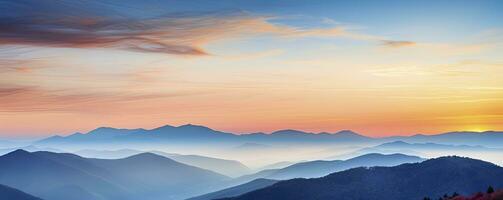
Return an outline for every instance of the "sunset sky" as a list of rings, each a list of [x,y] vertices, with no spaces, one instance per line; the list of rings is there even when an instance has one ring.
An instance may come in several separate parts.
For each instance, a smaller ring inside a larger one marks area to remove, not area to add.
[[[152,128],[164,125],[200,124],[219,130],[238,133],[265,132],[288,128],[315,132],[348,129],[370,136],[429,134],[460,130],[476,131],[503,130],[503,1],[323,1],[220,0],[216,1],[93,0],[87,1],[6,0],[0,2],[0,137],[36,137],[87,131],[102,126],[126,128]]]

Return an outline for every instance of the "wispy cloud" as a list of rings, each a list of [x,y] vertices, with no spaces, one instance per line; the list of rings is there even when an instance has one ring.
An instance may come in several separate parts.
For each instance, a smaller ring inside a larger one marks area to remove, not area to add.
[[[33,86],[24,86],[4,84],[0,86],[0,112],[77,112],[75,111],[84,113],[88,112],[105,112],[122,108],[127,108],[127,105],[136,101],[143,101],[159,99],[163,99],[184,96],[201,94],[196,92],[183,92],[161,93],[122,93],[108,92],[104,93],[67,90],[54,90]]]
[[[386,47],[396,48],[412,46],[416,45],[418,43],[411,41],[401,41],[387,40],[383,40],[382,39],[381,44]]]
[[[491,62],[478,60],[464,60],[459,62],[449,64],[426,66],[407,66],[387,67],[383,67],[366,70],[369,73],[375,76],[402,77],[415,76],[471,76],[477,74],[491,72],[500,69],[503,64],[495,62]]]
[[[399,77],[416,76],[433,76],[437,75],[442,76],[458,76],[471,75],[475,73],[475,72],[462,69],[449,68],[427,67],[389,67],[387,68],[383,68],[367,70],[370,73],[375,76]]]
[[[186,55],[206,55],[211,54],[202,47],[209,42],[227,38],[265,34],[271,34],[282,37],[343,37],[360,40],[373,40],[382,38],[360,33],[353,32],[342,26],[323,28],[302,28],[279,24],[271,23],[272,16],[256,15],[241,11],[205,12],[173,13],[158,11],[153,13],[143,13],[139,14],[134,12],[127,13],[116,11],[121,9],[119,5],[109,6],[86,6],[81,3],[69,1],[48,3],[44,1],[28,3],[24,1],[10,1],[0,6],[0,24],[0,45],[21,45],[53,47],[88,48],[110,48],[123,49],[131,51]],[[389,43],[396,46],[402,43]]]

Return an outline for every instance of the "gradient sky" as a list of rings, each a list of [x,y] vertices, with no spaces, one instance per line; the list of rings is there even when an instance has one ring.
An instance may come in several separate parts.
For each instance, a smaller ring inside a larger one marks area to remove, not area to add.
[[[241,133],[277,130],[287,128],[316,132],[349,129],[371,136],[405,135],[463,130],[479,131],[503,129],[503,1],[313,1],[225,0],[213,1],[95,0],[87,1],[7,0],[0,2],[0,137],[26,137],[88,131],[100,126],[128,128],[152,128],[164,125],[199,124],[220,130]]]

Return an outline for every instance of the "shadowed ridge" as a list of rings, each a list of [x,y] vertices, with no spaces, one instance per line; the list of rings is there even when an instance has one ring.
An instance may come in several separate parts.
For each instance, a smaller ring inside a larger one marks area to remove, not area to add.
[[[188,124],[186,124],[184,125],[179,126],[176,128],[185,129],[201,130],[208,131],[216,131],[208,127],[200,125]]]
[[[118,135],[132,133],[146,130],[141,128],[135,129],[124,129],[109,127],[100,127],[85,133],[90,135],[103,134],[107,134]]]
[[[5,200],[43,200],[39,198],[26,193],[17,189],[7,186],[0,184],[0,199]]]
[[[169,158],[164,156],[149,152],[144,152],[146,153],[141,153],[123,158],[117,159],[118,160],[125,160],[142,162],[142,161],[146,162],[159,160],[166,161],[178,164],[183,164],[178,162],[177,162],[172,159]]]
[[[25,150],[21,149],[16,149],[18,150],[15,150],[11,152],[4,155],[5,156],[23,156],[30,155],[31,153]]]
[[[266,187],[272,185],[278,181],[276,180],[259,178],[243,184],[236,186],[228,188],[214,192],[191,198],[187,199],[188,200],[210,200],[220,198],[233,197],[241,195],[245,193]]]
[[[313,133],[309,133],[302,131],[291,129],[283,129],[285,130],[280,130],[272,132],[270,135],[286,135],[284,136],[289,135],[289,136],[296,135],[304,135],[311,134]]]
[[[0,160],[16,159],[17,160],[27,160],[32,159],[38,157],[32,153],[29,152],[23,149],[18,149],[13,151],[12,151],[2,156],[0,156]]]
[[[431,159],[420,163],[404,164],[392,167],[360,167],[334,173],[324,177],[309,179],[293,179],[279,182],[268,187],[253,191],[237,197],[225,199],[242,200],[253,200],[257,199],[266,200],[285,199],[330,200],[334,199],[343,200],[365,199],[370,200],[377,200],[384,199],[388,200],[421,199],[426,196],[437,197],[456,192],[460,194],[469,194],[486,189],[487,185],[491,185],[497,188],[503,187],[503,168],[484,161],[454,156]]]
[[[342,130],[340,131],[339,131],[335,133],[333,133],[334,135],[343,136],[352,136],[367,137],[365,136],[364,136],[351,130]]]

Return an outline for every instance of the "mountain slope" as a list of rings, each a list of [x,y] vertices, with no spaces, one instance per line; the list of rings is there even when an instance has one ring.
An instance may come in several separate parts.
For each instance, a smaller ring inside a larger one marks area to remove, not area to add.
[[[0,183],[8,185],[45,199],[57,200],[59,199],[64,200],[67,193],[63,188],[70,186],[77,188],[83,193],[76,196],[92,196],[96,199],[106,199],[121,198],[128,199],[129,192],[118,185],[110,182],[99,176],[92,176],[84,171],[44,157],[36,153],[32,153],[22,150],[17,150],[0,157]],[[86,191],[93,191],[92,194]],[[86,200],[84,199],[74,199],[77,200]]]
[[[181,163],[213,171],[227,176],[234,177],[250,173],[250,169],[239,161],[216,158],[204,156],[196,155],[188,155],[168,153],[161,151],[149,151],[151,152],[174,160]],[[96,158],[115,159],[122,158],[142,153],[145,153],[142,151],[131,149],[107,150],[100,150],[86,149],[84,150],[76,151],[75,154],[85,157],[90,158]]]
[[[190,200],[209,200],[221,198],[232,197],[238,196],[246,193],[249,192],[269,186],[279,181],[276,180],[266,179],[258,179],[236,186],[218,191],[199,196],[187,199]]]
[[[281,169],[264,170],[257,173],[237,178],[241,181],[252,180],[258,178],[263,178],[279,180],[283,180],[295,178],[311,178],[324,176],[329,174],[335,172],[357,167],[382,166],[393,166],[405,163],[422,162],[424,159],[414,156],[410,156],[402,154],[392,154],[386,155],[385,154],[373,154],[368,154],[345,160],[339,160],[327,161],[321,160],[305,162],[294,164]]]
[[[341,160],[327,161],[314,161],[295,164],[279,170],[266,178],[279,179],[284,180],[294,178],[311,178],[324,176],[334,172],[340,171],[356,167],[385,166],[393,166],[405,163],[409,163],[420,162],[425,160],[421,158],[416,156],[410,156],[402,154],[392,154],[388,155],[380,154],[368,154],[360,156],[354,158],[342,161]]]
[[[495,163],[500,163],[501,161],[500,157],[503,153],[503,148],[492,148],[479,145],[465,145],[439,144],[430,142],[426,143],[409,143],[401,141],[393,141],[370,147],[366,147],[352,152],[328,157],[327,159],[342,159],[370,153],[402,153],[410,155],[414,155],[423,157],[432,158],[448,155],[455,155],[467,157],[474,157],[483,160]]]
[[[462,131],[460,132],[451,132],[433,135],[422,135],[420,134],[412,136],[404,137],[393,137],[387,138],[393,141],[399,140],[410,143],[436,143],[440,144],[461,145],[480,145],[488,147],[499,148],[503,148],[503,132],[499,131],[472,132],[468,131]]]
[[[61,150],[53,148],[49,148],[39,147],[33,145],[29,145],[27,146],[12,148],[8,148],[0,149],[0,155],[4,155],[10,152],[14,151],[18,149],[21,149],[30,152],[43,151],[60,152],[64,152]]]
[[[157,154],[165,156],[178,162],[217,172],[218,173],[226,175],[231,177],[235,177],[250,173],[252,169],[250,169],[239,161],[222,159],[216,158],[197,155],[193,155],[171,154],[158,151],[153,151],[151,152]]]
[[[176,162],[168,158],[150,153],[145,153],[121,159],[90,159],[67,153],[38,152],[30,153],[22,150],[17,150],[0,157],[0,183],[9,185],[45,199],[56,200],[92,200],[157,199],[161,197],[165,199],[178,199],[206,193],[229,179],[228,177],[206,170]]]
[[[229,180],[229,178],[211,171],[180,163],[165,157],[151,153],[144,153],[121,159],[112,160],[102,159],[92,159],[91,162],[97,166],[108,169],[121,178],[121,182],[128,188],[136,188],[143,187],[141,194],[142,199],[157,199],[168,196],[176,199],[189,197],[194,195],[206,193],[213,190],[216,186],[225,181]]]
[[[308,179],[295,179],[279,182],[271,186],[247,193],[237,197],[225,199],[232,200],[253,200],[257,199],[266,200],[282,199],[323,200],[335,199],[344,200],[364,199],[373,200],[383,199],[390,200],[421,199],[426,196],[437,197],[455,192],[462,194],[469,194],[479,191],[484,190],[489,184],[499,188],[503,186],[503,168],[488,162],[467,158],[455,157],[442,157],[412,164],[405,164],[393,167],[384,167],[356,168],[331,174],[322,178]]]
[[[41,200],[40,198],[33,196],[16,189],[3,185],[0,184],[0,199],[7,200]]]

